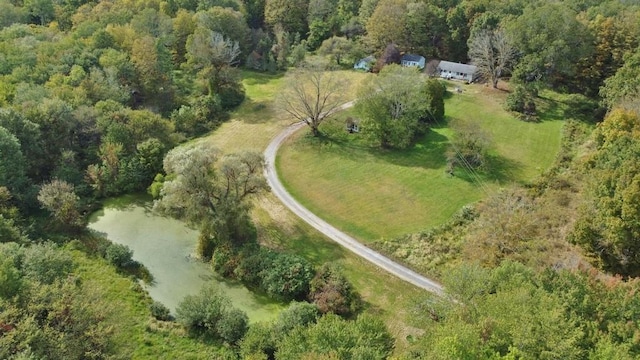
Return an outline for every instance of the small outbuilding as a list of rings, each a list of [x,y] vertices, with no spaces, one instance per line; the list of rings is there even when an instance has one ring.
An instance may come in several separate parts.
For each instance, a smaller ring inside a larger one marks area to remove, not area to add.
[[[447,61],[440,61],[437,68],[437,73],[441,78],[450,79],[462,80],[471,83],[476,79],[477,67],[473,65],[458,63],[451,62]]]
[[[347,132],[352,133],[356,133],[360,132],[359,120],[351,117],[347,117],[345,121],[346,129]]]
[[[374,56],[370,55],[357,61],[354,65],[354,69],[359,70],[370,71],[372,68],[376,60]]]
[[[411,67],[416,67],[420,69],[424,69],[426,60],[423,56],[419,55],[411,54],[406,54],[401,57],[401,64],[402,66]]]

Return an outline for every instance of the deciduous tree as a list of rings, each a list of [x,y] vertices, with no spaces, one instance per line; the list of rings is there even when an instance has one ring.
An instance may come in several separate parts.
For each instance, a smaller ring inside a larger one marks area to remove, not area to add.
[[[388,357],[393,347],[393,339],[386,328],[383,322],[370,316],[362,315],[355,321],[346,321],[336,315],[328,314],[319,319],[317,323],[307,327],[297,327],[282,340],[279,344],[276,358],[284,360],[290,360],[306,358],[339,359],[362,359],[381,360]]]
[[[28,180],[25,174],[25,161],[17,138],[2,126],[0,126],[0,154],[3,154],[0,157],[0,187],[6,187],[10,192],[14,196],[21,198],[24,194],[25,189],[28,184]]]
[[[161,199],[156,201],[154,209],[188,221],[200,227],[201,256],[210,257],[213,250],[211,244],[240,243],[250,240],[251,228],[248,213],[250,205],[247,198],[266,189],[267,185],[262,175],[263,159],[260,154],[251,152],[229,155],[221,159],[218,150],[207,144],[201,143],[195,146],[175,148],[166,155],[163,167],[171,180],[165,181],[161,193]]]
[[[497,84],[501,77],[509,73],[515,64],[514,63],[517,53],[516,49],[509,38],[502,29],[492,31],[486,30],[475,35],[475,37],[469,40],[469,57],[473,64],[477,66],[478,74],[491,82],[493,88],[497,88]]]
[[[617,70],[615,74],[604,81],[604,86],[600,88],[600,93],[606,106],[611,109],[615,106],[637,99],[640,92],[640,50],[635,53],[627,57],[622,67]]]
[[[79,209],[80,198],[75,193],[73,185],[61,180],[55,179],[41,187],[37,197],[42,206],[46,209],[51,212],[52,216],[66,226],[73,228],[78,227],[82,225],[82,221]]]
[[[418,134],[422,132],[428,122],[438,115],[433,111],[431,101],[424,101],[443,93],[441,87],[435,92],[422,77],[418,76],[416,69],[400,67],[399,65],[388,65],[383,68],[378,77],[372,79],[360,89],[356,109],[363,120],[363,133],[384,148],[407,148]]]
[[[190,331],[200,332],[204,333],[215,338],[219,338],[233,344],[239,340],[245,334],[248,327],[248,319],[245,313],[233,307],[229,299],[215,286],[204,286],[198,294],[186,296],[176,309],[177,320],[187,327]]]
[[[322,313],[334,313],[343,316],[348,316],[355,313],[360,305],[360,300],[358,295],[355,291],[352,286],[336,266],[327,263],[321,267],[311,282],[310,287],[309,299],[314,302]]]
[[[394,43],[402,47],[406,46],[406,37],[405,26],[406,22],[407,0],[380,0],[377,5],[373,13],[366,23],[367,36],[366,41],[370,48],[378,52],[382,50],[387,44]]]
[[[283,90],[279,95],[278,99],[279,107],[294,119],[305,123],[310,127],[312,134],[316,137],[320,135],[319,127],[321,123],[331,116],[343,102],[342,95],[344,83],[337,73],[328,70],[319,64],[306,64],[289,73]]]
[[[273,30],[278,25],[282,26],[283,30],[292,34],[298,33],[301,37],[306,34],[308,27],[307,20],[309,1],[307,0],[266,0],[264,13],[265,21]]]
[[[581,217],[576,224],[572,239],[598,257],[604,267],[608,270],[627,275],[637,275],[640,262],[640,244],[637,240],[640,235],[640,167],[637,160],[637,155],[640,150],[640,116],[635,112],[618,109],[610,113],[595,133],[596,149],[587,165],[590,172],[589,200],[583,208]]]

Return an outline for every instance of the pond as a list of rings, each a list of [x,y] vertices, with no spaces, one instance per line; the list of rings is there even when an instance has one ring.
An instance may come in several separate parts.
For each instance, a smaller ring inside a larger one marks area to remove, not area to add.
[[[109,200],[104,204],[104,208],[91,215],[88,227],[93,230],[102,234],[114,243],[126,245],[133,251],[133,258],[144,265],[153,276],[155,282],[145,287],[153,299],[161,302],[174,312],[180,301],[187,295],[197,294],[204,284],[216,284],[231,300],[234,306],[246,312],[252,322],[273,319],[282,309],[284,305],[250,291],[241,284],[221,278],[212,271],[209,265],[201,262],[194,258],[198,231],[189,228],[183,222],[159,215],[151,211],[152,203],[150,197],[130,195]]]

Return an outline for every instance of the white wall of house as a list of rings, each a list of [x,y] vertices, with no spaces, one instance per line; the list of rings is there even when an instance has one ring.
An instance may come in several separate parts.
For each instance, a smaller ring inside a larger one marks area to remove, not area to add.
[[[463,80],[469,82],[473,81],[473,75],[464,73],[451,71],[447,70],[442,70],[441,68],[440,73],[440,77],[443,78],[450,79]]]

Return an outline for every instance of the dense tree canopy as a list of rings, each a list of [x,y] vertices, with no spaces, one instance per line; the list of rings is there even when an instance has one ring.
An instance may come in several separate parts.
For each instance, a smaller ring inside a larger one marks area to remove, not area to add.
[[[444,115],[444,105],[443,101],[444,91],[441,85],[435,80],[428,80],[416,75],[416,70],[412,68],[404,68],[397,65],[391,65],[383,68],[378,77],[373,79],[360,90],[356,109],[363,119],[364,132],[374,141],[384,148],[396,147],[405,148],[409,146],[416,136],[426,130],[426,124],[432,121],[441,121]]]
[[[623,274],[637,276],[640,263],[640,244],[637,240],[640,235],[640,209],[638,208],[640,192],[640,168],[636,159],[640,151],[640,116],[635,112],[618,109],[610,113],[596,131],[595,135],[597,146],[588,164],[591,169],[592,179],[590,191],[590,203],[584,207],[582,217],[576,226],[574,237],[575,241],[586,246],[589,251],[597,255],[607,269]]]

